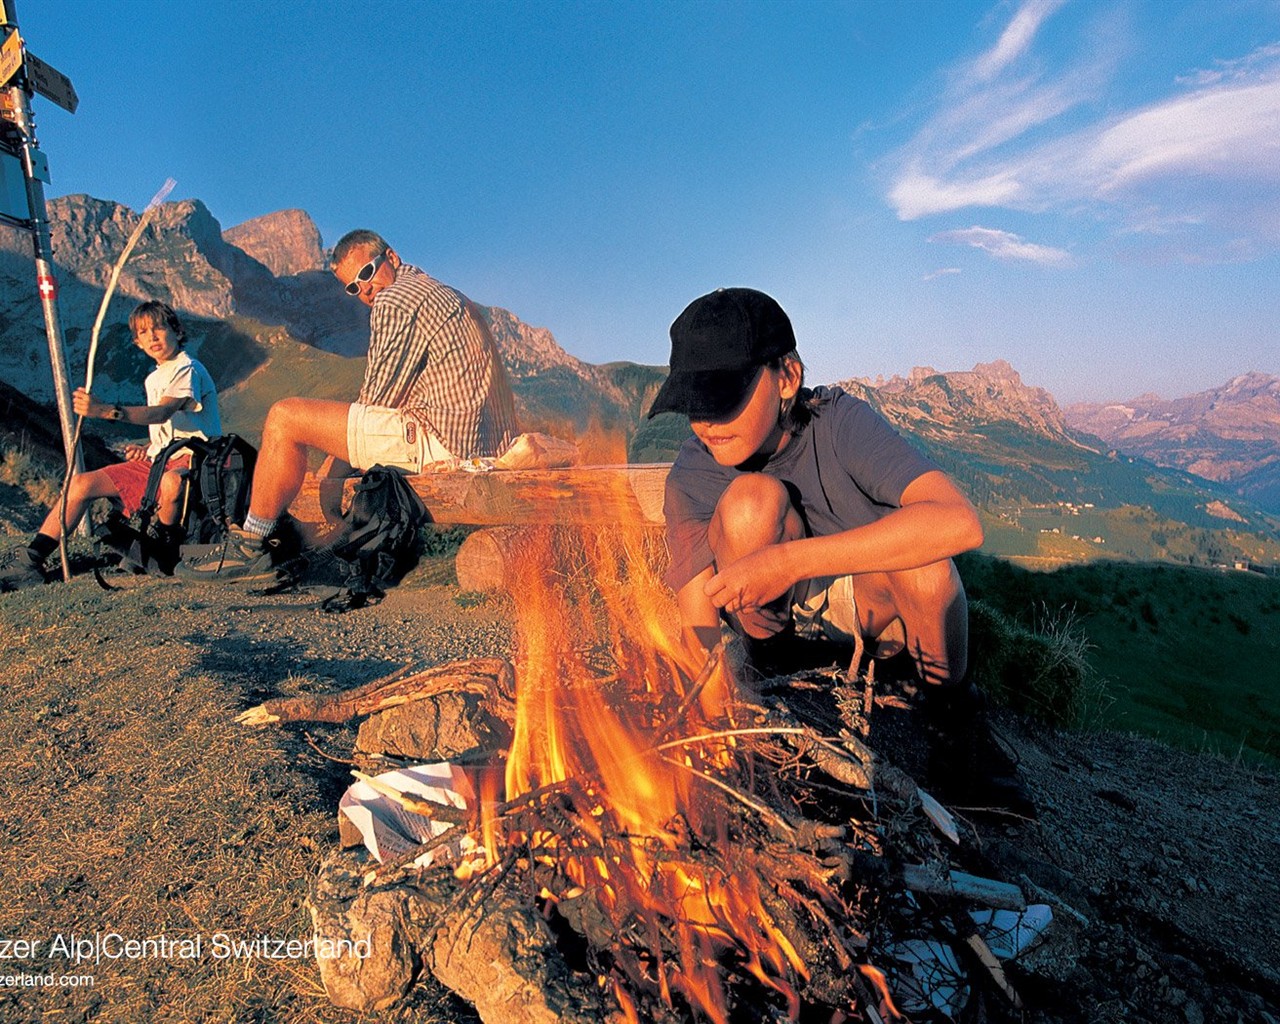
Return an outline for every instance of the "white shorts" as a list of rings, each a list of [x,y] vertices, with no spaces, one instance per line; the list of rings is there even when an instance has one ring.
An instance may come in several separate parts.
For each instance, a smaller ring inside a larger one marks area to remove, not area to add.
[[[799,581],[793,594],[792,611],[796,636],[812,639],[826,639],[842,643],[855,643],[859,628],[858,616],[853,588],[852,575],[835,576]]]
[[[426,427],[400,410],[382,407],[352,404],[349,409],[347,430],[348,460],[353,467],[362,471],[378,465],[398,468],[418,474],[426,464],[455,458]]]

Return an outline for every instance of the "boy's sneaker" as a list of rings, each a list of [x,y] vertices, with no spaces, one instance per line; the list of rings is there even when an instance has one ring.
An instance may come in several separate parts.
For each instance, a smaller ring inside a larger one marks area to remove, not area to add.
[[[229,583],[273,581],[276,577],[277,571],[274,557],[277,544],[275,540],[253,536],[232,524],[223,543],[211,546],[209,550],[198,556],[178,563],[174,570],[174,576],[188,580]]]
[[[46,580],[42,567],[42,561],[26,545],[18,545],[0,553],[0,592],[14,591],[26,587],[45,584]]]
[[[1008,753],[992,730],[984,697],[976,687],[962,685],[953,691],[931,692],[926,696],[923,710],[926,730],[930,742],[928,784],[943,799],[972,809],[1002,812],[1033,820],[1038,816],[1033,800],[1018,776],[1016,759]]]

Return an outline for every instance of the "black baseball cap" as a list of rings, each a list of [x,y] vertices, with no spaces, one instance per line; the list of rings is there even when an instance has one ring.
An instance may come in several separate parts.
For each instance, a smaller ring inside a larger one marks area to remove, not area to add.
[[[672,344],[670,372],[648,412],[649,419],[662,412],[680,412],[696,420],[722,419],[737,410],[761,366],[797,348],[791,322],[776,300],[762,292],[747,288],[724,288],[702,296],[690,303],[669,328]]]

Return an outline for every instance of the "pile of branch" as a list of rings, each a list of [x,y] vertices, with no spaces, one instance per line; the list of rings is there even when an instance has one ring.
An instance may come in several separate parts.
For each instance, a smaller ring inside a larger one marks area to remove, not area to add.
[[[833,672],[816,683],[811,676],[771,680],[756,703],[734,705],[725,723],[672,739],[663,723],[681,720],[698,687],[694,686],[680,708],[652,707],[652,746],[647,755],[686,774],[702,805],[716,812],[665,822],[661,835],[636,837],[613,811],[600,780],[580,776],[535,790],[491,809],[486,824],[476,812],[410,854],[365,873],[365,893],[407,886],[438,890],[441,878],[410,866],[421,853],[463,835],[499,834],[496,857],[435,905],[442,931],[475,927],[494,909],[522,902],[552,926],[561,954],[580,976],[602,981],[629,1020],[686,1020],[693,1014],[720,1021],[796,1020],[805,1006],[877,1019],[892,1012],[882,991],[868,982],[878,976],[879,948],[920,925],[922,906],[931,926],[947,931],[964,907],[1023,908],[1018,888],[958,871],[953,863],[956,821],[864,740],[875,705],[873,687]],[[347,694],[272,702],[241,717],[246,722],[317,720],[336,721],[465,686],[504,699],[510,692],[510,666],[493,658],[384,679]],[[811,703],[815,688],[824,695],[827,720],[798,720],[790,706]],[[1006,988],[998,963],[966,934],[960,936]],[[474,1002],[476,987],[455,980],[449,983]],[[602,671],[599,686],[620,686],[617,675]],[[690,878],[703,894],[690,914]]]

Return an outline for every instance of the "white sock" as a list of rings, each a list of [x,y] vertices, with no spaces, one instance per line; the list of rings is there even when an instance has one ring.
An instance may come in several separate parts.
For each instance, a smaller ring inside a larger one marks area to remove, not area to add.
[[[276,525],[276,519],[263,519],[249,513],[244,522],[242,529],[251,536],[261,539],[266,537]]]

